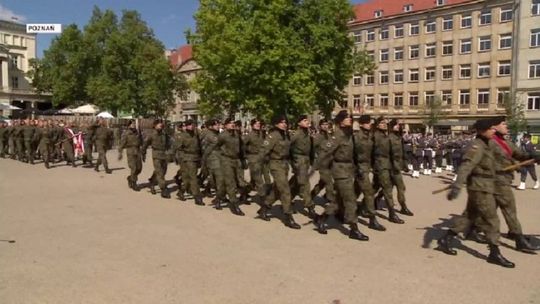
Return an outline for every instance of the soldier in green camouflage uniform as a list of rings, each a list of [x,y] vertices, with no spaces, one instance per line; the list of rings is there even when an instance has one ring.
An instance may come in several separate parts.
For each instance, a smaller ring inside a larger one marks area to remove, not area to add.
[[[178,197],[182,199],[184,190],[189,189],[195,200],[195,204],[204,206],[197,176],[198,170],[200,166],[202,152],[201,141],[193,120],[187,120],[184,124],[186,130],[178,137],[175,143],[175,151],[181,151],[181,165],[182,182],[184,186],[178,189],[179,193]]]
[[[89,122],[83,125],[83,129],[82,130],[83,134],[84,146],[83,165],[90,168],[93,167],[93,158],[92,154],[94,147],[94,142],[93,142],[95,131],[97,127],[97,125],[93,123]]]
[[[165,177],[168,163],[166,153],[170,147],[170,139],[163,129],[164,126],[162,120],[154,120],[154,129],[145,139],[142,149],[143,161],[146,159],[146,150],[150,145],[152,148],[152,156],[154,168],[154,171],[149,180],[152,194],[157,194],[154,187],[157,183],[161,190],[161,197],[166,198],[170,198],[170,193],[166,185]]]
[[[540,159],[540,154],[531,155],[523,151],[517,147],[511,141],[506,138],[509,132],[505,117],[496,117],[493,122],[496,133],[490,143],[490,147],[493,151],[495,159],[495,169],[496,173],[495,182],[495,190],[494,194],[495,200],[503,215],[509,229],[508,235],[514,239],[516,244],[516,249],[525,253],[534,254],[539,248],[530,244],[523,234],[522,228],[517,216],[517,209],[514,196],[512,191],[513,171],[504,171],[504,168],[513,165],[514,160],[523,161],[532,158]]]
[[[15,120],[13,120],[11,125],[9,126],[7,131],[8,139],[8,152],[10,155],[11,160],[16,158],[16,153],[15,134],[16,126],[19,122]]]
[[[335,116],[335,122],[338,127],[334,134],[334,138],[330,143],[331,147],[328,147],[327,154],[322,157],[330,157],[332,160],[332,172],[336,193],[337,201],[326,206],[324,214],[318,219],[317,226],[318,233],[327,234],[326,221],[328,216],[333,215],[338,211],[339,205],[344,206],[344,222],[350,226],[349,238],[359,240],[365,241],[369,240],[368,236],[361,233],[357,226],[358,218],[356,212],[357,206],[354,182],[356,169],[355,158],[355,146],[352,127],[352,118],[346,110],[342,110]]]
[[[311,187],[309,179],[309,170],[310,166],[313,162],[314,156],[313,143],[313,139],[310,134],[309,130],[310,126],[310,122],[307,115],[301,115],[298,119],[297,124],[298,128],[291,138],[291,162],[293,173],[293,175],[289,181],[289,185],[291,190],[291,197],[293,200],[296,195],[300,195],[303,200],[304,208],[306,208],[309,217],[313,219],[316,217],[314,206],[310,193]]]
[[[233,214],[241,216],[245,215],[239,206],[239,203],[236,194],[238,191],[237,185],[239,181],[237,175],[240,158],[241,148],[242,150],[240,139],[236,131],[236,126],[234,120],[227,118],[224,123],[225,131],[219,134],[216,148],[220,150],[221,162],[221,166],[223,171],[223,175],[226,177],[224,182],[226,191],[229,201],[229,208]]]
[[[66,161],[68,165],[71,163],[72,167],[76,167],[74,152],[74,145],[72,136],[74,136],[67,130],[69,129],[73,131],[72,124],[67,122],[66,127],[62,129],[62,133],[59,142],[66,156]],[[59,125],[62,126],[62,124]]]
[[[6,156],[8,145],[7,146],[8,140],[8,130],[7,123],[3,121],[0,121],[0,157],[5,158]]]
[[[225,184],[223,172],[221,166],[221,153],[218,147],[218,139],[220,127],[220,122],[216,119],[209,119],[206,124],[208,129],[203,141],[203,148],[202,166],[206,166],[208,169],[209,176],[216,189],[216,198],[214,199],[214,203],[217,210],[222,210],[221,204],[225,201],[226,192],[225,189]]]
[[[99,172],[99,165],[103,164],[106,173],[111,174],[113,170],[109,170],[108,163],[106,156],[107,151],[110,147],[111,143],[113,139],[113,134],[111,130],[107,126],[107,121],[104,119],[100,119],[98,122],[98,126],[95,130],[92,140],[95,143],[98,154],[98,158],[95,165],[94,170]]]
[[[137,184],[138,176],[142,170],[142,155],[141,151],[142,143],[142,137],[136,127],[136,124],[134,120],[130,120],[127,129],[122,136],[118,148],[118,160],[121,160],[123,155],[123,150],[126,149],[127,160],[130,171],[130,175],[127,176],[128,186],[135,191],[141,191]]]
[[[369,175],[372,169],[372,155],[374,143],[371,131],[371,117],[368,115],[362,115],[359,120],[360,126],[360,130],[355,133],[355,147],[357,167],[356,184],[355,182],[357,196],[363,193],[363,198],[360,209],[369,219],[369,228],[379,231],[384,231],[387,229],[377,221],[377,220],[374,202],[374,192],[373,185],[370,179]]]
[[[499,229],[499,219],[497,213],[497,207],[494,195],[496,186],[495,181],[496,170],[494,154],[490,146],[490,140],[495,133],[492,119],[481,119],[476,122],[474,127],[477,131],[477,136],[471,143],[463,156],[462,163],[459,168],[456,181],[451,185],[451,189],[448,195],[448,199],[452,200],[457,198],[464,183],[466,183],[468,195],[466,209],[463,215],[459,217],[455,220],[454,225],[443,237],[438,240],[439,245],[438,249],[449,255],[456,255],[458,252],[451,248],[451,243],[453,239],[457,234],[467,232],[473,224],[485,233],[489,245],[490,253],[487,259],[488,262],[509,268],[515,267],[514,263],[510,262],[501,254],[498,246],[500,234]]]
[[[262,151],[265,135],[261,128],[261,121],[258,119],[252,119],[250,124],[251,126],[251,130],[249,134],[245,136],[243,142],[245,146],[246,156],[250,173],[251,185],[252,183],[257,194],[252,198],[256,203],[260,205],[262,204],[261,200],[266,194],[262,171],[263,167]]]
[[[408,216],[412,216],[414,215],[408,208],[406,203],[405,192],[406,189],[401,172],[403,170],[409,171],[405,162],[405,156],[403,146],[401,125],[399,123],[396,119],[392,119],[389,124],[390,128],[389,136],[391,147],[391,162],[392,166],[391,173],[392,184],[396,187],[397,191],[397,196],[398,202],[401,207],[400,213]]]
[[[22,130],[24,142],[24,149],[26,153],[26,162],[28,162],[32,164],[34,164],[34,152],[33,143],[35,131],[35,127],[32,125],[32,121],[30,119],[26,119],[25,124]]]
[[[278,115],[271,120],[274,127],[267,136],[263,143],[262,158],[269,158],[269,163],[270,171],[274,181],[271,192],[267,195],[262,206],[258,211],[259,218],[266,221],[270,220],[268,212],[278,196],[285,216],[284,222],[286,226],[296,230],[302,227],[293,219],[291,204],[291,195],[288,180],[290,149],[290,139],[287,130],[287,118],[283,115]]]
[[[173,179],[178,187],[177,196],[178,200],[184,201],[185,199],[184,194],[184,190],[182,180],[182,150],[176,148],[178,143],[180,142],[183,135],[185,131],[185,126],[183,122],[179,122],[177,125],[176,131],[173,138],[173,148],[175,152],[174,159],[175,157],[175,162],[179,167]]]
[[[38,145],[41,156],[44,162],[45,167],[49,170],[51,144],[52,130],[50,126],[44,121],[40,121],[39,127],[36,131],[36,137],[38,140]]]
[[[330,158],[323,158],[322,156],[328,154],[328,149],[332,147],[330,142],[333,138],[329,122],[325,119],[321,119],[319,123],[319,133],[314,140],[314,147],[316,156],[313,168],[319,171],[319,182],[314,187],[311,192],[312,201],[324,188],[325,190],[325,196],[328,202],[331,203],[335,202],[335,192],[331,169],[332,164]]]
[[[16,148],[18,159],[19,161],[23,162],[25,161],[24,140],[24,131],[26,124],[24,120],[20,120],[18,125],[15,129],[15,138]]]

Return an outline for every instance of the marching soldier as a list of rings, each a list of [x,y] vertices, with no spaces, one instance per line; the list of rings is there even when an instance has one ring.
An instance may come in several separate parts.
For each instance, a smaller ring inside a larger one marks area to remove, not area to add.
[[[118,160],[121,160],[123,156],[123,150],[126,149],[127,160],[130,170],[130,174],[127,178],[129,188],[133,189],[135,191],[141,191],[137,184],[138,176],[142,170],[142,158],[141,149],[143,141],[140,132],[137,130],[135,121],[131,119],[128,123],[128,127],[122,136],[120,143],[118,147]]]
[[[24,149],[26,153],[26,156],[25,161],[31,163],[29,164],[34,164],[34,156],[33,141],[35,132],[35,128],[32,124],[32,122],[30,119],[26,119],[24,127],[22,129],[22,133],[24,141]]]
[[[200,165],[202,152],[201,147],[201,141],[198,133],[194,125],[194,120],[187,120],[184,124],[186,129],[178,139],[178,140],[175,144],[175,151],[181,151],[181,169],[183,187],[179,187],[179,193],[178,197],[182,199],[184,190],[189,189],[194,198],[196,205],[204,206],[197,176],[198,169]]]
[[[392,119],[389,124],[391,131],[389,135],[390,142],[392,154],[391,155],[392,168],[391,175],[392,183],[395,187],[396,185],[398,202],[401,207],[400,213],[408,216],[412,216],[414,215],[408,208],[406,204],[405,191],[406,190],[401,171],[404,170],[409,171],[404,162],[403,146],[401,132],[401,126],[396,119]]]
[[[226,194],[224,180],[225,178],[221,166],[221,153],[218,147],[218,141],[220,126],[220,121],[216,119],[211,119],[206,122],[208,130],[203,142],[204,149],[201,166],[206,166],[208,169],[209,177],[212,181],[216,189],[216,197],[214,200],[215,207],[218,211],[222,209],[222,203],[224,203]]]
[[[92,154],[94,147],[94,141],[93,143],[94,135],[97,125],[90,122],[84,124],[82,129],[83,133],[84,147],[83,162],[83,166],[85,167],[92,168],[93,166],[93,158]]]
[[[62,136],[59,141],[58,144],[60,144],[66,156],[67,160],[67,165],[71,164],[73,166],[71,167],[76,167],[74,152],[74,145],[73,140],[74,132],[73,132],[71,123],[66,123],[66,125],[64,129],[63,128]],[[60,123],[60,127],[64,126]]]
[[[314,148],[316,152],[316,157],[314,165],[314,169],[318,170],[320,179],[311,192],[312,201],[324,187],[326,200],[330,203],[335,203],[335,197],[334,182],[333,182],[331,169],[332,165],[330,157],[323,157],[328,155],[328,149],[332,147],[331,141],[333,138],[330,125],[327,119],[321,119],[319,123],[319,133],[314,140]]]
[[[48,124],[48,123],[44,121],[39,121],[39,127],[36,132],[36,136],[38,140],[38,145],[41,156],[44,162],[45,167],[48,169],[50,168],[50,160],[51,148],[52,128]]]
[[[16,147],[18,158],[18,160],[22,162],[27,161],[25,158],[24,147],[24,130],[26,125],[25,121],[21,119],[20,121],[19,119],[19,125],[15,127],[15,139]]]
[[[162,120],[156,119],[153,124],[154,130],[145,138],[142,149],[143,162],[146,158],[146,150],[150,145],[152,148],[152,156],[154,168],[153,175],[149,178],[151,193],[156,195],[155,186],[157,183],[161,190],[161,197],[169,199],[170,198],[170,194],[166,184],[165,176],[167,169],[168,162],[166,153],[169,149],[170,145],[170,139],[163,129],[164,125]]]
[[[290,139],[287,130],[287,118],[283,115],[277,115],[271,120],[274,127],[270,132],[263,144],[263,158],[269,157],[269,166],[272,177],[274,181],[271,192],[266,196],[264,203],[257,212],[259,216],[262,220],[269,221],[270,219],[268,212],[278,196],[281,202],[284,215],[285,215],[284,222],[287,227],[294,229],[299,229],[302,227],[293,219],[291,204],[291,195],[288,180],[290,149]]]
[[[9,153],[11,159],[15,159],[16,157],[16,151],[15,134],[16,126],[18,122],[15,119],[10,126],[8,126],[7,134],[8,136],[8,155]]]
[[[316,215],[310,191],[311,187],[309,179],[309,170],[310,166],[313,162],[313,157],[314,153],[313,146],[313,139],[309,133],[310,123],[307,115],[301,115],[298,119],[297,123],[298,127],[295,133],[291,138],[291,163],[293,171],[293,175],[289,181],[289,185],[291,190],[291,198],[293,199],[298,194],[302,197],[304,205],[310,218],[314,219]]]
[[[2,121],[0,121],[0,157],[5,158],[7,152],[8,144],[7,146],[8,140],[8,127],[6,122]]]
[[[261,200],[265,195],[265,184],[263,180],[263,174],[262,172],[263,168],[262,149],[265,138],[265,134],[261,129],[261,121],[258,119],[252,119],[250,123],[251,127],[251,131],[245,136],[243,142],[244,142],[251,182],[254,186],[254,189],[257,194],[252,198],[258,205],[262,204]]]
[[[369,237],[361,233],[358,227],[357,207],[354,183],[356,167],[355,160],[355,148],[354,137],[352,127],[352,118],[346,110],[342,110],[335,116],[335,122],[338,127],[334,134],[335,139],[331,140],[331,146],[324,157],[332,157],[332,173],[336,192],[336,196],[344,208],[344,222],[349,225],[350,229],[349,238],[364,241],[369,240]],[[327,206],[322,216],[317,220],[317,229],[319,233],[323,234],[327,233],[326,221],[329,215],[334,215],[338,210],[338,205],[336,201]]]
[[[174,180],[177,186],[178,186],[177,197],[180,201],[185,201],[184,193],[184,189],[182,181],[182,156],[183,152],[181,149],[177,149],[178,147],[177,143],[180,143],[184,134],[185,130],[185,123],[181,122],[177,124],[176,134],[175,132],[174,137],[175,162],[179,167],[174,177]]]
[[[113,170],[109,170],[108,163],[106,156],[107,151],[110,147],[113,138],[113,134],[111,130],[107,126],[107,121],[104,119],[100,119],[93,135],[92,141],[95,143],[98,154],[98,158],[95,165],[94,170],[99,173],[99,165],[103,164],[106,173],[111,174]]]
[[[477,131],[477,137],[471,143],[463,156],[462,164],[459,168],[456,181],[452,184],[451,189],[447,196],[449,200],[453,200],[457,198],[461,189],[463,184],[466,183],[468,196],[466,209],[463,215],[459,217],[455,220],[454,227],[448,230],[444,236],[438,240],[439,247],[437,249],[449,255],[456,255],[457,251],[451,248],[451,243],[453,239],[457,234],[466,232],[474,225],[485,233],[489,246],[490,251],[487,261],[494,264],[509,268],[515,267],[515,264],[506,259],[501,253],[498,246],[500,234],[499,229],[500,224],[497,212],[497,207],[494,195],[496,185],[495,182],[496,168],[492,143],[490,146],[490,141],[496,132],[493,127],[494,121],[491,119],[481,119],[476,122],[474,127]]]

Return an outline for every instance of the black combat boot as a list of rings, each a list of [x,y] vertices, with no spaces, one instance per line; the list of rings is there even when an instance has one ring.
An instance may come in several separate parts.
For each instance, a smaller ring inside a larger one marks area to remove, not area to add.
[[[204,202],[203,201],[202,196],[197,196],[193,199],[195,200],[195,204],[201,206],[205,206]]]
[[[130,176],[127,177],[128,187],[132,189],[133,189],[133,183]]]
[[[389,214],[389,221],[398,224],[404,224],[404,221],[398,217],[396,213],[394,208],[389,206],[388,208]]]
[[[487,259],[487,262],[493,264],[499,265],[503,267],[510,268],[514,268],[515,264],[505,258],[501,253],[498,246],[494,245],[489,245],[490,253]]]
[[[176,195],[179,200],[181,201],[185,201],[184,192],[185,191],[181,188],[179,188]]]
[[[363,241],[368,241],[369,239],[370,238],[359,231],[358,226],[355,222],[354,224],[350,224],[350,229],[349,238],[352,239]]]
[[[243,211],[239,207],[237,202],[229,202],[229,207],[232,213],[239,216],[243,216],[245,215]]]
[[[157,193],[155,189],[155,185],[156,185],[152,179],[152,178],[147,179],[149,180],[150,186],[149,184],[151,194],[156,195]]]
[[[171,198],[169,190],[167,188],[163,188],[162,190],[161,188],[161,197],[164,198],[169,199]]]
[[[446,234],[441,238],[436,242],[438,242],[438,246],[436,249],[445,253],[449,255],[457,255],[457,251],[451,248],[451,243],[456,234],[452,231],[448,230]]]
[[[368,227],[371,229],[379,231],[386,231],[386,228],[377,221],[376,216],[371,216],[369,219],[369,223]]]
[[[265,221],[270,221],[270,215],[268,213],[268,206],[262,204],[259,210],[257,211],[258,217],[259,218]]]
[[[107,167],[105,167],[105,170],[106,174],[112,174],[112,170]]]
[[[400,213],[407,216],[414,216],[414,213],[410,211],[405,203],[403,203],[402,205],[401,203],[401,208]]]
[[[314,206],[310,206],[306,208],[307,210],[307,215],[310,219],[315,220],[318,216],[318,215],[315,211],[315,210]]]
[[[465,238],[468,240],[474,241],[481,244],[486,244],[488,243],[484,235],[481,234],[473,227],[467,234]]]
[[[285,216],[284,221],[286,226],[293,229],[301,229],[301,226],[297,223],[295,221],[292,214],[285,214]]]
[[[50,168],[49,162],[45,162],[44,165],[45,163],[45,168],[48,169]]]
[[[222,210],[221,199],[217,197],[212,201],[214,205],[216,210]]]
[[[132,189],[137,192],[141,191],[140,190],[140,187],[138,186],[136,181],[132,181]]]
[[[534,246],[531,244],[529,242],[522,234],[515,236],[516,249],[519,251],[530,254],[537,254],[535,251],[540,249],[538,246]]]
[[[329,215],[323,214],[320,216],[319,216],[317,221],[316,224],[317,231],[321,234],[327,234],[327,227],[326,223],[328,216]]]
[[[240,199],[239,199],[242,203],[247,205],[251,205],[252,204],[248,201],[249,197],[249,193],[247,187],[246,185],[246,187],[242,187],[238,190],[240,190]]]
[[[94,167],[94,171],[99,172],[99,164],[96,164]]]

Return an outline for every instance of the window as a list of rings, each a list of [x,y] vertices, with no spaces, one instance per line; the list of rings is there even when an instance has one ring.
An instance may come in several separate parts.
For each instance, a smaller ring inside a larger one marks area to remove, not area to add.
[[[385,28],[381,28],[380,33],[380,40],[385,40],[389,38],[389,30],[386,26]]]
[[[418,92],[410,92],[409,95],[409,106],[414,107],[418,107],[419,103],[418,94]]]
[[[389,99],[388,94],[380,94],[379,99],[379,101],[380,107],[385,108],[387,108],[389,104]]]
[[[478,66],[478,78],[483,78],[490,77],[490,63],[479,63]]]
[[[443,106],[444,105],[451,105],[452,103],[452,91],[442,91],[441,97]]]
[[[419,70],[417,69],[410,69],[409,72],[409,82],[418,82],[419,80]]]
[[[383,11],[381,10],[376,10],[374,13],[374,17],[377,18],[379,18],[383,16]]]
[[[397,108],[401,108],[403,105],[403,93],[395,93],[394,96],[394,107]]]
[[[464,65],[460,65],[460,77],[461,79],[470,78],[471,76],[471,68],[470,64],[462,64]]]
[[[428,33],[434,33],[436,30],[436,21],[434,20],[427,20],[425,26],[425,32]]]
[[[394,83],[402,83],[404,79],[403,74],[403,70],[395,70],[394,73]]]
[[[379,72],[379,83],[382,84],[388,84],[389,80],[389,75],[388,71],[383,71]]]
[[[374,95],[370,94],[366,94],[368,95],[365,95],[365,104],[366,104],[370,107],[374,107]]]
[[[508,34],[501,34],[499,37],[499,49],[508,49],[512,47],[512,34],[510,33],[506,33]]]
[[[445,55],[452,55],[453,53],[453,41],[444,41],[443,43],[442,54]]]
[[[418,35],[419,35],[419,24],[417,23],[413,23],[415,24],[410,24],[410,34],[411,36]]]
[[[531,31],[530,46],[532,47],[536,47],[540,46],[540,29],[534,29],[532,30]]]
[[[375,55],[373,50],[369,51],[368,50],[367,54],[369,58],[373,61],[375,61]]]
[[[449,16],[451,17],[445,17],[443,20],[443,30],[445,31],[452,30],[453,28],[453,17]]]
[[[400,38],[404,36],[404,26],[402,25],[396,25],[394,29],[394,37],[396,38]]]
[[[362,78],[360,74],[354,74],[353,77],[353,84],[354,86],[358,86],[362,84]]]
[[[507,22],[512,20],[513,16],[513,12],[512,8],[502,8],[500,14],[500,22]]]
[[[450,64],[449,66],[443,66],[442,69],[442,79],[445,80],[451,80],[453,76],[453,68]]]
[[[419,46],[417,45],[411,45],[413,46],[409,46],[409,59],[415,59],[419,57]]]
[[[461,18],[461,28],[471,28],[472,26],[472,16],[469,14],[465,15],[462,15]]]
[[[487,108],[489,104],[490,94],[489,89],[478,89],[477,101],[479,109],[480,108]]]
[[[394,49],[394,60],[396,60],[394,61],[403,60],[403,56],[404,52],[402,47],[399,47]]]
[[[511,73],[511,61],[499,61],[498,66],[498,76],[509,76]]]
[[[361,43],[362,39],[362,31],[355,31],[353,32],[354,42],[357,43]]]
[[[367,30],[367,41],[374,41],[375,39],[375,30],[373,29],[369,29],[371,30]]]
[[[361,96],[359,95],[353,95],[353,106],[356,110],[357,109],[361,108]]]
[[[459,97],[459,101],[460,105],[469,105],[470,103],[470,90],[460,90]]]
[[[437,0],[437,6],[441,6],[445,4],[445,0]]]
[[[14,76],[15,77],[11,77],[12,83],[12,87],[13,89],[17,89],[19,88],[19,84],[18,77]]]
[[[406,4],[408,5],[404,5],[403,10],[404,12],[408,12],[412,11],[413,7],[413,5],[411,4]]]
[[[387,62],[389,59],[389,50],[387,49],[381,49],[380,52],[380,62]]]
[[[436,43],[428,43],[430,44],[426,44],[425,51],[425,57],[435,57],[436,55]]]
[[[486,25],[491,24],[491,11],[489,10],[485,10],[481,12],[479,19],[479,24],[482,25]]]
[[[435,80],[435,75],[436,71],[435,67],[428,67],[426,68],[425,69],[425,80],[427,81],[431,81]]]
[[[540,0],[533,0],[532,3],[531,12],[533,16],[538,15],[540,15]]]
[[[435,95],[433,91],[426,91],[425,94],[425,103],[426,105],[430,105],[434,103],[435,101]]]
[[[460,40],[460,53],[462,54],[469,53],[471,52],[472,44],[471,39],[464,39]]]
[[[529,93],[528,95],[528,99],[527,110],[540,110],[540,92],[536,92],[538,93]]]
[[[499,107],[503,106],[510,97],[510,88],[498,88],[497,101],[497,103]]]
[[[534,61],[530,61],[529,64],[529,78],[540,78],[540,60],[536,60]]]
[[[487,51],[491,50],[491,37],[489,36],[484,36],[479,38],[479,51]]]
[[[372,85],[374,84],[374,80],[375,78],[373,74],[370,74],[366,76],[366,85]]]
[[[11,67],[14,68],[18,68],[18,57],[17,55],[13,55],[10,57]]]

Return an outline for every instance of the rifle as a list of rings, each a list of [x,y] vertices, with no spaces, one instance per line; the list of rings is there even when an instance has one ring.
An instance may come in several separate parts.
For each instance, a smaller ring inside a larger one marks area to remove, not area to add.
[[[63,140],[62,140],[55,144],[55,145],[59,145],[72,139],[82,134],[83,135],[87,133],[82,132],[78,132],[78,133]]]
[[[527,165],[532,164],[535,162],[535,159],[530,159],[513,165],[508,166],[503,169],[503,171],[511,171]]]

